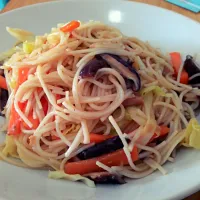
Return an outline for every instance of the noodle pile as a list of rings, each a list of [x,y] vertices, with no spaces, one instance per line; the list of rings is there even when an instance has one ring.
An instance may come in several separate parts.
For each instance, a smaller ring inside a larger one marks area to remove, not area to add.
[[[99,167],[106,171],[130,178],[141,178],[147,176],[157,169],[166,174],[162,165],[168,161],[173,161],[177,146],[185,139],[185,129],[191,119],[196,117],[194,111],[200,103],[196,95],[200,95],[200,90],[189,85],[180,83],[180,74],[176,81],[173,76],[174,70],[168,58],[148,44],[137,39],[125,36],[117,29],[98,22],[81,23],[81,26],[70,33],[63,33],[59,28],[53,28],[51,33],[43,36],[37,36],[34,42],[35,48],[29,55],[22,50],[15,52],[9,59],[4,62],[3,67],[9,91],[9,98],[4,111],[7,123],[3,128],[7,130],[13,104],[21,120],[21,134],[7,137],[5,143],[0,146],[0,157],[4,160],[15,165],[30,168],[49,168],[63,172],[66,164],[76,157],[79,153],[93,145],[90,141],[90,133],[109,135],[115,134],[119,136],[123,144],[123,149],[128,160],[129,166],[108,166],[100,162],[96,163]],[[144,103],[140,105],[127,107],[122,104],[125,100],[136,97],[138,93],[126,87],[126,83],[123,76],[113,68],[105,68],[99,69],[95,77],[80,79],[80,72],[89,61],[96,55],[106,53],[117,55],[124,59],[132,62],[141,79],[141,92]],[[154,134],[160,135],[160,125],[166,126],[170,128],[168,135],[159,143],[149,142]],[[18,70],[24,68],[28,69],[28,78],[16,89],[16,84],[18,77]],[[135,162],[131,159],[131,152],[136,146],[139,154],[139,161]],[[32,119],[39,119],[39,126],[35,128],[32,120],[30,120],[30,114]],[[46,114],[43,108],[42,99],[47,99],[47,109]],[[19,105],[26,102],[26,106],[23,110]],[[162,94],[155,92],[158,87]]]

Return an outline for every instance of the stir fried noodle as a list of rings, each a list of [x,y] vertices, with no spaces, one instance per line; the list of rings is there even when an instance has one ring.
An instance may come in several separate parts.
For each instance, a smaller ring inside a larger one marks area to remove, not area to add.
[[[91,174],[106,172],[114,175],[136,179],[144,177],[157,170],[164,174],[168,172],[161,166],[168,161],[174,162],[176,149],[183,143],[187,134],[187,128],[195,117],[195,111],[199,103],[198,96],[200,92],[199,88],[181,82],[181,74],[183,70],[183,66],[179,69],[177,77],[174,76],[174,69],[169,56],[165,56],[158,50],[134,37],[128,37],[124,35],[117,29],[99,22],[92,22],[85,23],[79,23],[78,27],[68,31],[64,24],[52,29],[51,33],[40,36],[33,36],[32,40],[20,41],[24,43],[16,46],[12,55],[5,59],[2,68],[4,72],[9,94],[8,100],[4,110],[6,122],[2,130],[7,132],[5,143],[0,146],[0,157],[7,162],[18,166],[30,168],[49,168],[64,174],[66,179],[90,181],[87,177],[93,180]],[[8,29],[9,32],[14,32],[18,34],[17,29]],[[98,152],[99,146],[105,144],[102,151]],[[76,179],[72,178],[75,173],[81,176]],[[109,141],[109,145],[105,145]]]

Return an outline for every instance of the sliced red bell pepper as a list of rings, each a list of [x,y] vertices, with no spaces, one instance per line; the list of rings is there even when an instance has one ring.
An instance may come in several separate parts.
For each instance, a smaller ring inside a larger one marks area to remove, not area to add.
[[[98,161],[110,167],[113,166],[127,165],[128,163],[128,161],[123,149],[121,149],[119,150],[114,152],[98,157],[86,160],[79,161],[77,162],[69,162],[65,164],[65,173],[70,174],[79,174],[81,175],[94,172],[104,171],[104,170],[96,165],[97,160]],[[132,160],[134,161],[138,160],[138,154],[137,147],[134,147],[132,152],[131,153]]]
[[[2,76],[0,74],[0,88],[2,88],[7,90],[7,86],[6,79]]]
[[[78,21],[73,20],[73,21],[70,22],[60,28],[61,31],[65,33],[67,32],[71,32],[80,26],[80,22]]]
[[[161,124],[160,129],[160,133],[158,136],[155,132],[154,134],[149,142],[149,143],[156,139],[157,138],[161,137],[169,133],[170,129],[166,126],[162,126]]]
[[[14,105],[15,104],[12,104],[11,111],[10,118],[8,126],[8,135],[19,135],[21,132],[21,121],[22,121],[20,117],[16,111]],[[26,102],[24,103],[20,103],[19,101],[18,105],[20,109],[20,110],[24,110],[25,106],[26,106]]]
[[[171,52],[170,54],[172,65],[174,69],[175,75],[177,77],[179,70],[181,66],[182,62],[181,56],[179,52]],[[183,68],[180,78],[180,83],[187,84],[188,84],[189,78],[188,74]]]
[[[92,133],[90,133],[90,143],[99,143],[104,141],[108,139],[114,137],[112,136],[107,135],[103,135]]]
[[[28,130],[33,129],[37,129],[37,128],[39,125],[39,119],[38,118],[34,119],[33,116],[33,112],[30,112],[28,116],[29,121],[31,122],[33,126],[30,128],[23,120],[23,124],[24,128]]]
[[[22,121],[20,117],[15,109],[14,104],[13,104],[11,108],[9,124],[8,125],[8,134],[11,135],[19,135],[21,132],[21,123]],[[15,89],[15,93],[20,85],[27,80],[28,76],[29,68],[23,67],[25,68],[20,68],[18,71],[18,77],[17,84]],[[26,102],[23,103],[19,102],[18,105],[21,110],[25,110],[24,109],[26,105]]]

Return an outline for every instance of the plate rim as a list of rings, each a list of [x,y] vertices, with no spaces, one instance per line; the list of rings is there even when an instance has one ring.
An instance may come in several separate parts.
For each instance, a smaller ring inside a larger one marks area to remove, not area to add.
[[[57,4],[70,2],[73,3],[78,2],[82,3],[83,1],[87,2],[91,2],[94,3],[94,1],[92,0],[58,0],[51,0],[47,2],[41,2],[34,4],[28,5],[21,7],[16,8],[2,13],[0,13],[0,19],[1,17],[1,16],[5,16],[15,12],[22,11],[20,10],[32,8],[40,6],[44,6],[50,4]],[[152,7],[156,9],[160,9],[164,11],[165,12],[169,12],[173,14],[178,15],[186,19],[191,21],[193,23],[200,25],[200,22],[199,22],[196,20],[182,14],[169,9],[165,8],[150,4],[142,2],[138,2],[127,0],[119,0],[118,3],[136,4],[145,5],[143,6],[148,6]],[[106,4],[110,4],[110,2],[115,2],[116,4],[116,0],[109,0],[109,2],[106,0],[97,0],[97,2],[100,2]]]

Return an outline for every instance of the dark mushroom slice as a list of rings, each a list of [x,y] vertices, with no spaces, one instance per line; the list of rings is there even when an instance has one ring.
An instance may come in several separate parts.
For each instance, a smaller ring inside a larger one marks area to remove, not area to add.
[[[81,152],[77,155],[78,158],[82,160],[85,160],[96,157],[113,152],[119,149],[123,148],[123,145],[119,136],[115,136],[113,137],[95,145]],[[129,141],[128,139],[127,141]]]
[[[101,56],[110,66],[121,74],[127,79],[133,82],[132,86],[134,91],[139,91],[141,86],[141,82],[139,74],[136,71],[132,66],[130,63],[130,61],[126,61],[121,58],[118,56],[110,54],[102,54]]]
[[[102,59],[99,57],[97,56],[95,57],[87,63],[81,71],[80,74],[81,78],[89,78],[94,77],[98,70],[102,68],[107,68],[109,67],[106,62]]]
[[[4,89],[0,89],[0,116],[4,116],[4,114],[2,114],[2,112],[4,109],[4,108],[6,105],[8,98],[9,94],[8,96],[8,91]]]
[[[80,77],[83,78],[89,78],[94,77],[98,70],[102,68],[108,68],[110,67],[114,69],[120,73],[123,76],[126,83],[127,89],[133,89],[133,91],[139,91],[141,87],[141,82],[139,74],[136,71],[132,66],[132,64],[130,61],[126,61],[119,57],[120,56],[109,54],[98,54],[100,55],[96,55],[92,60],[87,63],[81,71],[80,73]]]
[[[115,174],[111,174],[108,172],[96,172],[94,173],[93,173],[86,175],[86,177],[92,180],[97,184],[124,184],[126,183],[124,179],[120,176]]]
[[[200,67],[195,61],[192,56],[188,55],[187,54],[186,59],[184,63],[184,68],[188,74],[189,76],[190,77],[191,77],[196,74],[199,73],[200,73]],[[196,84],[200,83],[200,76],[193,78],[190,80],[189,79],[189,84]]]
[[[7,90],[0,88],[0,116],[5,116],[2,114],[2,110],[3,111],[8,99],[9,95]],[[4,70],[2,69],[0,69],[0,75],[5,77],[4,74]],[[1,62],[0,64],[1,66]]]

